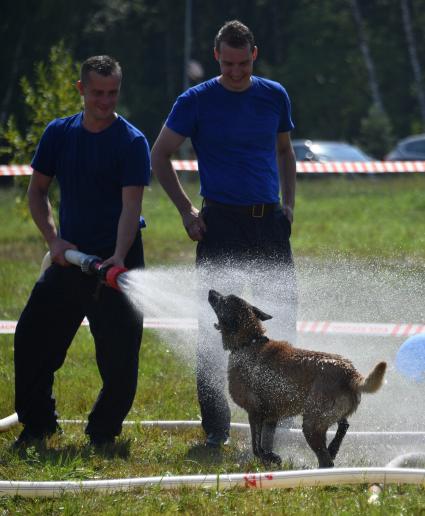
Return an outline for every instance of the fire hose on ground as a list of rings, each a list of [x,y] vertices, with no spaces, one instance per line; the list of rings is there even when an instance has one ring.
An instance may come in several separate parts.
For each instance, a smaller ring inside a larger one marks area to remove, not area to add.
[[[381,468],[335,468],[331,469],[270,472],[258,473],[222,474],[150,477],[104,480],[82,481],[33,482],[17,481],[0,481],[0,495],[35,497],[54,497],[69,493],[80,494],[84,492],[101,492],[108,493],[153,487],[159,487],[163,489],[175,489],[183,487],[196,487],[220,489],[236,487],[256,488],[260,489],[281,488],[320,487],[333,485],[375,483],[394,484],[415,484],[425,486],[425,469]]]
[[[419,465],[425,467],[425,453],[414,453],[396,457],[385,467],[345,468],[321,469],[294,471],[277,471],[258,473],[217,474],[150,477],[120,479],[73,481],[0,481],[0,495],[32,497],[54,497],[69,493],[77,494],[89,491],[104,492],[108,493],[156,486],[166,489],[175,489],[183,486],[222,489],[238,486],[263,489],[274,488],[288,488],[371,483],[375,489],[369,501],[378,504],[382,485],[407,483],[425,486],[425,469],[419,469]],[[66,250],[65,257],[71,264],[81,267],[82,271],[88,274],[95,274],[110,287],[120,290],[125,280],[127,269],[114,266],[102,267],[102,259],[96,256],[92,256],[73,250]],[[362,440],[373,439],[379,433],[379,441],[383,436],[399,439],[408,438],[410,443],[414,435],[422,444],[425,440],[425,432],[352,432],[346,435]],[[199,421],[127,421],[123,424],[136,424],[141,426],[182,429],[201,425]],[[0,432],[9,431],[20,422],[16,413],[0,420]],[[289,440],[302,438],[301,429],[280,429]],[[232,431],[249,431],[249,425],[242,423],[232,423]],[[61,424],[80,424],[85,422],[80,420],[60,420]],[[47,254],[42,265],[43,272],[50,263],[50,258]]]
[[[262,489],[280,488],[315,487],[334,485],[371,483],[369,503],[378,503],[384,486],[391,484],[413,484],[425,486],[425,453],[412,453],[394,458],[386,467],[341,468],[285,471],[275,471],[260,473],[208,474],[200,475],[164,476],[116,479],[73,481],[0,481],[0,495],[31,497],[56,497],[68,493],[77,494],[88,491],[109,493],[156,486],[165,489],[176,489],[182,487],[196,487],[225,489],[237,486]],[[362,443],[369,441],[376,443],[386,439],[391,443],[407,442],[411,444],[413,438],[418,443],[425,443],[425,432],[349,432],[346,437]],[[164,429],[181,430],[201,426],[200,421],[125,421],[123,425],[138,425],[144,427],[158,427]],[[303,440],[302,430],[298,429],[279,429],[288,447]],[[0,431],[8,431],[18,424],[18,416],[14,414],[0,421]],[[249,425],[245,423],[231,423],[232,432],[249,434]],[[60,424],[85,424],[84,420],[60,420]]]

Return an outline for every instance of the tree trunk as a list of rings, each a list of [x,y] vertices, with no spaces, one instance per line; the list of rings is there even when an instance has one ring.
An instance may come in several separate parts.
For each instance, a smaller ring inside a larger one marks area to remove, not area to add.
[[[409,55],[415,81],[415,88],[418,99],[423,126],[425,130],[425,95],[422,77],[421,67],[418,58],[414,33],[412,27],[411,17],[408,0],[400,0],[404,30],[406,37]]]
[[[377,106],[378,110],[384,113],[384,108],[378,82],[376,76],[376,72],[373,60],[370,53],[369,44],[358,2],[357,0],[349,0],[351,5],[352,12],[357,25],[360,47],[368,74],[370,90],[372,95],[373,103]]]

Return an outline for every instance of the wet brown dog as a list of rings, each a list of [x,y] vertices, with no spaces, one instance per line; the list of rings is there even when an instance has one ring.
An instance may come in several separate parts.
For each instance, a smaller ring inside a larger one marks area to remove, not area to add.
[[[354,413],[360,402],[362,392],[374,393],[381,387],[387,364],[381,361],[365,379],[357,370],[350,361],[338,355],[299,349],[284,341],[273,341],[264,336],[265,331],[261,322],[272,318],[268,315],[235,295],[224,296],[210,289],[208,299],[218,318],[218,322],[215,326],[222,334],[223,348],[230,351],[228,368],[229,390],[234,401],[248,412],[254,454],[266,464],[275,463],[281,465],[281,457],[272,451],[274,434],[278,419],[298,415],[303,417],[302,429],[307,442],[316,455],[319,462],[319,467],[331,467],[348,428],[347,418]],[[339,424],[334,438],[327,447],[326,432],[333,423]]]

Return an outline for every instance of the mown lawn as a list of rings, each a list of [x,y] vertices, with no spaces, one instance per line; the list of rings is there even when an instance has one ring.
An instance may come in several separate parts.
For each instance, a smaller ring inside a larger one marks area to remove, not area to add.
[[[303,179],[299,181],[295,221],[292,240],[295,257],[317,257],[342,256],[411,264],[425,270],[425,176],[347,179],[343,177]],[[264,471],[263,466],[252,458],[248,441],[235,439],[221,456],[206,453],[202,446],[203,438],[201,430],[193,429],[180,432],[144,428],[139,425],[126,426],[115,448],[104,454],[96,454],[87,446],[82,425],[66,425],[64,435],[51,438],[46,448],[32,448],[21,454],[9,449],[19,428],[0,435],[0,480],[75,480],[210,473]],[[206,514],[425,514],[425,492],[423,488],[411,486],[391,486],[385,489],[379,506],[368,505],[368,485],[260,491],[236,488],[223,491],[184,488],[169,492],[156,488],[106,495],[93,492],[82,495],[63,495],[56,499],[26,499],[18,497],[0,497],[0,514],[152,514],[161,513]],[[193,366],[172,353],[158,335],[151,331],[145,331],[141,354],[138,393],[128,420],[199,419]],[[0,190],[0,319],[14,319],[18,317],[37,275],[45,247],[31,221],[22,217],[14,202],[15,190]],[[148,226],[143,232],[147,265],[193,263],[195,245],[187,239],[176,211],[155,183],[145,192],[144,211]],[[85,419],[100,386],[90,334],[84,327],[79,332],[71,348],[65,364],[56,376],[55,391],[61,416],[68,419]],[[0,334],[0,418],[13,413],[13,337]],[[196,196],[197,183],[188,182],[188,189]]]

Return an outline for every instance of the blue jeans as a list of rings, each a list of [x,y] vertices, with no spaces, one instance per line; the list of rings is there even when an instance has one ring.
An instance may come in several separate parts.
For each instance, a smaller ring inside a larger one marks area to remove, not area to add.
[[[198,275],[199,305],[199,331],[197,355],[197,387],[203,427],[207,434],[214,433],[224,437],[228,435],[230,424],[230,411],[226,396],[227,357],[222,347],[220,335],[214,328],[215,317],[207,301],[209,288],[213,288],[224,294],[251,295],[250,302],[273,315],[279,325],[279,337],[294,342],[296,337],[297,292],[295,271],[290,244],[291,224],[279,207],[260,218],[225,206],[215,204],[202,207],[202,215],[206,224],[207,230],[202,241],[198,243],[196,260]]]
[[[54,374],[63,364],[69,347],[84,317],[88,318],[95,344],[97,365],[102,379],[102,387],[89,417],[86,433],[97,436],[114,437],[121,432],[122,422],[130,409],[136,392],[138,373],[138,361],[144,320],[134,312],[124,294],[104,285],[99,285],[97,278],[85,274],[76,266],[64,267],[53,264],[45,272],[35,285],[26,306],[19,319],[15,334],[15,407],[20,421],[38,434],[54,432],[56,428],[55,400],[52,393]],[[140,234],[126,257],[126,266],[130,268],[144,266],[143,251]],[[94,253],[105,258],[113,255],[113,248]]]

